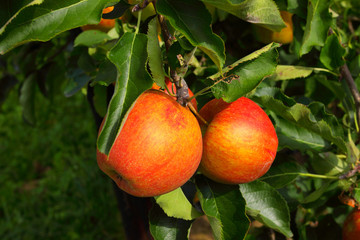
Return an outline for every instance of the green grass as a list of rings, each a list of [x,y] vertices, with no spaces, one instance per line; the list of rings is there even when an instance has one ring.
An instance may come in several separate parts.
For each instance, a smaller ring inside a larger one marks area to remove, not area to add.
[[[0,109],[0,239],[4,240],[11,239],[29,240],[34,239],[124,239],[124,233],[121,222],[121,218],[111,184],[111,180],[100,171],[97,165],[95,148],[96,132],[94,121],[84,95],[79,93],[69,99],[58,95],[52,104],[37,93],[36,106],[37,123],[33,127],[26,124],[22,119],[22,110],[19,104],[17,91],[13,90]]]

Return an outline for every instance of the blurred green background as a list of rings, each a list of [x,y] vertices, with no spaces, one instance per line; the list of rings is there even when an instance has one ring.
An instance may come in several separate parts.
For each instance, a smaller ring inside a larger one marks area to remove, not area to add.
[[[116,239],[124,239],[124,234],[121,222],[121,217],[113,190],[111,180],[100,171],[96,162],[96,126],[84,93],[79,93],[69,98],[59,95],[55,96],[52,101],[45,100],[43,96],[37,94],[37,102],[35,111],[37,120],[35,126],[30,126],[22,120],[22,110],[19,100],[18,89],[14,88],[0,108],[0,240],[17,239]]]

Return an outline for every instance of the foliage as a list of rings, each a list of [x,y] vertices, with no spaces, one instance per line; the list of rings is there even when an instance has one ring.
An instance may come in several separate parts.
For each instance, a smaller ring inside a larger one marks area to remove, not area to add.
[[[81,93],[67,100],[59,94],[52,103],[47,103],[44,97],[38,94],[36,98],[39,101],[45,101],[44,105],[36,104],[37,125],[31,128],[21,119],[22,109],[19,104],[17,92],[13,90],[1,109],[0,120],[0,140],[1,170],[0,179],[1,183],[0,192],[0,235],[2,239],[84,239],[122,239],[124,235],[123,230],[117,226],[122,224],[120,213],[112,209],[118,208],[110,181],[101,175],[96,163],[94,145],[96,133],[93,121],[82,121],[87,118],[91,119],[91,114],[86,105],[86,100]]]
[[[203,214],[207,216],[216,239],[257,239],[269,229],[281,238],[308,239],[329,239],[340,235],[342,223],[350,210],[346,205],[350,199],[358,203],[358,194],[360,95],[357,87],[360,83],[360,27],[359,22],[360,6],[357,0],[248,0],[244,1],[192,0],[122,1],[96,0],[72,1],[34,0],[10,4],[6,1],[0,4],[0,43],[1,63],[0,74],[2,86],[0,101],[3,102],[15,86],[19,86],[19,100],[24,120],[31,125],[37,125],[39,104],[55,105],[54,98],[62,94],[68,97],[86,92],[86,86],[94,88],[93,102],[98,115],[108,115],[97,143],[101,152],[108,153],[126,113],[135,99],[155,82],[158,86],[165,87],[164,75],[177,81],[183,77],[197,98],[199,108],[212,98],[221,98],[230,103],[244,95],[258,103],[272,119],[279,139],[279,148],[275,162],[267,174],[255,182],[234,186],[215,183],[198,173],[185,186],[165,195],[156,197],[156,203],[150,214],[150,229],[155,239],[182,239],[188,237],[193,221]],[[253,31],[255,24],[277,32],[285,26],[278,10],[290,11],[293,15],[294,38],[290,45],[271,43],[265,46],[256,40]],[[115,28],[106,33],[94,30],[81,33],[79,27],[86,24],[95,24],[100,21],[103,8],[115,4],[114,13],[104,17],[116,18],[133,10],[139,10],[138,19],[130,14],[126,20],[117,19]],[[156,15],[141,20],[142,8],[153,3]],[[115,90],[107,106],[107,89],[115,82]],[[46,99],[41,102],[35,99],[39,90]],[[250,227],[250,221],[260,223],[262,228]],[[61,84],[67,84],[63,91],[59,91]],[[89,117],[81,122],[91,122]],[[198,195],[199,202],[192,201]]]

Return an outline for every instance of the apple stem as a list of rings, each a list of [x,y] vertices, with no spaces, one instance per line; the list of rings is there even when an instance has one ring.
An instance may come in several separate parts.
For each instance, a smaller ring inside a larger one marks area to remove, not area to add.
[[[210,124],[197,112],[197,111],[194,107],[192,103],[189,101],[188,104],[188,106],[195,116],[207,126]]]

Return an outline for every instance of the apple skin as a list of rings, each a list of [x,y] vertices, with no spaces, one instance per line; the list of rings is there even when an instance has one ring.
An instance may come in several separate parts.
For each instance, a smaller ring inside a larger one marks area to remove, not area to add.
[[[355,209],[348,215],[344,223],[343,228],[343,232],[342,239],[345,240],[359,240],[360,238],[360,210],[356,209]]]
[[[176,88],[174,82],[173,84],[167,76],[165,79],[165,83],[167,87],[170,92],[175,95],[176,93]],[[195,110],[199,110],[197,108],[197,102],[195,98],[194,98],[189,102],[191,102],[195,109]],[[155,82],[152,87],[152,89],[160,89],[160,88]],[[192,97],[194,95],[192,91],[189,88],[189,97]],[[163,91],[168,94],[167,88]],[[176,99],[175,97],[174,99]]]
[[[160,195],[171,191],[181,186],[192,177],[199,166],[202,154],[202,137],[199,125],[195,117],[188,109],[183,107],[170,96],[162,91],[150,89],[141,94],[134,103],[125,116],[121,127],[109,153],[108,157],[104,154],[98,151],[97,160],[100,169],[116,182],[119,188],[132,195],[140,197],[150,197]]]
[[[265,112],[253,101],[244,97],[242,97],[231,103],[227,103],[221,99],[214,99],[209,102],[201,109],[199,113],[209,124],[208,126],[199,121],[204,134],[203,139],[203,155],[199,170],[206,176],[215,181],[227,184],[235,184],[246,183],[257,179],[266,173],[272,164],[276,155],[278,144],[278,139],[273,124]]]

